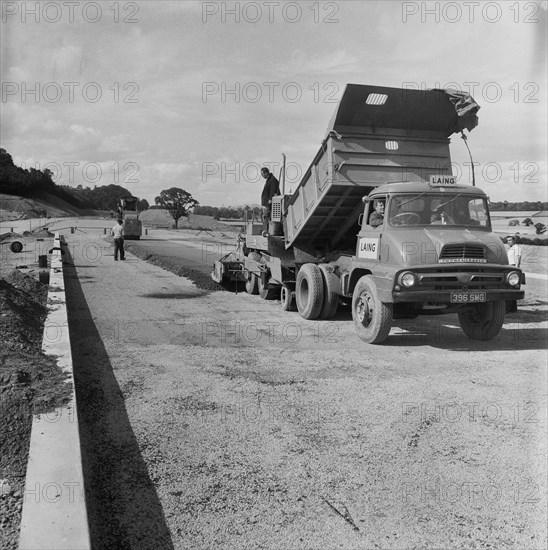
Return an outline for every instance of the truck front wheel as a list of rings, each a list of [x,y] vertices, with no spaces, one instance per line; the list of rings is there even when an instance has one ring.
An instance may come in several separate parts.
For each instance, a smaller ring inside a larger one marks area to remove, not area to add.
[[[471,339],[478,340],[490,340],[498,335],[504,323],[505,311],[505,301],[494,301],[474,305],[472,311],[463,312],[458,314],[460,325],[465,334]]]
[[[359,279],[354,289],[352,300],[352,316],[357,333],[360,339],[367,343],[374,344],[383,342],[387,337],[390,331],[393,317],[393,304],[381,302],[378,296],[376,285],[372,276],[366,275]]]
[[[297,309],[302,317],[310,320],[317,319],[322,309],[324,300],[324,285],[321,271],[317,265],[309,263],[303,265],[298,273],[296,283],[296,297]]]

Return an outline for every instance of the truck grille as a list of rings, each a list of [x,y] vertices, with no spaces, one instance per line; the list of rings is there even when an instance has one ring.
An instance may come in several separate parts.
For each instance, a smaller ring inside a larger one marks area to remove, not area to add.
[[[457,290],[468,289],[472,290],[489,289],[498,289],[505,288],[504,283],[504,273],[495,270],[473,269],[470,268],[457,270],[449,268],[429,272],[419,273],[420,286],[421,290]]]
[[[454,244],[446,245],[443,247],[438,260],[443,263],[450,262],[461,261],[486,262],[485,251],[483,246],[475,244],[464,243],[462,244]]]

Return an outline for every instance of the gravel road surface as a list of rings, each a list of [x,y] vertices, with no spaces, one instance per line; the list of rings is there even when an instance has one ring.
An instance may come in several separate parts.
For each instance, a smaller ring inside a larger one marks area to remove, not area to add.
[[[461,332],[455,315],[399,322],[383,346],[365,345],[356,338],[348,310],[328,322],[310,322],[256,296],[201,290],[188,281],[129,254],[125,262],[114,262],[111,245],[98,237],[91,248],[86,234],[67,235],[72,258],[67,258],[67,291],[91,524],[94,548],[179,549],[483,548],[542,549],[546,548],[546,340],[548,324],[545,282],[534,281],[519,312],[508,318],[500,337],[490,342],[472,342]]]

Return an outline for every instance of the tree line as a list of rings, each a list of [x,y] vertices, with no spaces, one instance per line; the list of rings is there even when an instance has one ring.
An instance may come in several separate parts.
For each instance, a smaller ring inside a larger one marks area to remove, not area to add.
[[[120,202],[121,197],[134,196],[128,190],[121,186],[113,184],[103,186],[96,186],[92,189],[89,187],[84,187],[80,185],[75,188],[63,185],[59,187],[74,196],[84,208],[100,210],[116,210]],[[137,202],[137,209],[140,211],[146,210],[150,207],[147,199],[139,199]]]
[[[533,202],[528,201],[516,202],[502,201],[497,202],[490,202],[489,206],[491,211],[537,211],[548,210],[548,202],[537,201]]]
[[[205,206],[205,205],[194,208],[194,213],[200,215],[210,216],[217,220],[222,219],[244,220],[246,211],[247,211],[247,216],[250,221],[252,214],[256,219],[260,219],[262,210],[260,206],[251,206],[247,205],[238,207],[221,207]]]
[[[65,201],[76,208],[99,210],[116,210],[120,198],[126,196],[133,196],[131,192],[119,185],[94,186],[94,188],[80,186],[74,187],[63,185],[57,185],[53,180],[53,174],[49,169],[39,170],[33,168],[25,169],[15,165],[11,156],[5,149],[0,148],[0,193],[20,196],[28,198],[40,198],[44,193],[48,193]],[[145,199],[140,199],[138,203],[138,210],[144,210],[150,206]]]

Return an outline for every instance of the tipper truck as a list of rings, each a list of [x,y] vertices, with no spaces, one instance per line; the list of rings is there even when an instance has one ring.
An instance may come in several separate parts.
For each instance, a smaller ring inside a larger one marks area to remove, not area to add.
[[[328,319],[334,316],[340,303],[351,305],[352,317],[358,336],[367,343],[381,343],[387,338],[394,319],[456,313],[463,331],[472,339],[488,340],[498,336],[504,321],[506,302],[523,298],[524,277],[520,269],[508,265],[507,253],[501,239],[492,232],[487,195],[474,185],[460,185],[452,175],[449,135],[472,130],[477,124],[478,106],[469,94],[450,90],[414,90],[347,84],[320,148],[293,194],[273,197],[270,230],[264,234],[261,224],[249,223],[240,238],[237,249],[214,263],[212,276],[215,281],[238,280],[244,282],[246,291],[266,299],[280,298],[283,310],[297,310],[305,319]]]

